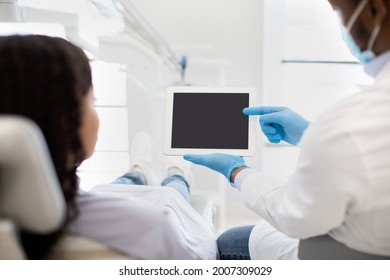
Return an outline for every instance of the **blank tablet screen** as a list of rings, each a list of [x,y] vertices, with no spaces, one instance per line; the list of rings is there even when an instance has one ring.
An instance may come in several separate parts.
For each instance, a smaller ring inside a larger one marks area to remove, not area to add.
[[[218,149],[248,149],[248,140],[249,118],[242,113],[243,109],[249,106],[249,93],[174,93],[173,108],[172,141],[171,148]]]

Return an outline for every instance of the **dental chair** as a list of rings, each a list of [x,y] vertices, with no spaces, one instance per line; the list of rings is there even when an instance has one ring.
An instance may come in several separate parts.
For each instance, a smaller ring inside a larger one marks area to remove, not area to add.
[[[21,259],[26,259],[26,255],[21,244],[19,237],[20,230],[24,230],[39,234],[49,233],[57,229],[61,224],[65,216],[66,207],[62,192],[53,166],[44,138],[39,128],[34,122],[22,117],[6,115],[0,115],[0,259],[16,260]],[[90,260],[97,259],[116,259],[140,259],[136,256],[128,256],[108,246],[82,236],[66,233],[59,242],[48,257],[49,259],[76,260],[86,259]],[[191,199],[191,205],[211,226],[213,225],[214,205],[210,198],[200,195],[194,195]]]
[[[49,233],[57,229],[61,224],[65,216],[66,205],[49,155],[43,135],[35,123],[25,118],[13,116],[0,116],[0,259],[26,259],[25,253],[19,239],[19,233],[21,229],[39,234]],[[57,259],[132,259],[112,249],[107,246],[81,236],[65,234],[48,258]]]
[[[54,176],[53,166],[46,164],[49,158],[46,150],[42,143],[43,136],[38,133],[35,125],[25,119],[14,117],[0,117],[0,259],[24,259],[25,255],[19,243],[18,234],[19,229],[23,229],[36,233],[44,234],[54,230],[59,227],[64,217],[65,209],[65,205],[64,200],[60,191],[58,182]],[[43,174],[38,177],[37,174]]]

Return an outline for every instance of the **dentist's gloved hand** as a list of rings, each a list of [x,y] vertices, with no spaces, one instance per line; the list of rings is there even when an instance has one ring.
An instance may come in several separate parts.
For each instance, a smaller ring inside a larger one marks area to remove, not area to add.
[[[245,108],[242,112],[246,115],[259,115],[260,117],[259,121],[262,130],[265,135],[271,143],[278,143],[282,140],[290,144],[296,145],[300,140],[304,132],[310,123],[301,116],[288,108],[282,107],[272,107],[262,106],[260,107],[255,107]]]
[[[218,154],[198,155],[194,155],[188,154],[184,155],[184,159],[193,163],[207,167],[224,175],[228,180],[230,182],[231,173],[236,169],[240,167],[247,167],[246,163],[242,157],[224,154]]]

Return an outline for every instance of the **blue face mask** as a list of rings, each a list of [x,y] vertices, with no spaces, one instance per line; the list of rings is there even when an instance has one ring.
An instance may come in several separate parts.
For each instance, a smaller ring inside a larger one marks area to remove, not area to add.
[[[368,43],[367,49],[363,51],[356,43],[352,36],[350,32],[352,28],[368,3],[368,0],[363,0],[356,9],[352,15],[346,27],[342,26],[342,37],[344,41],[347,45],[350,51],[362,64],[366,64],[373,60],[376,56],[372,49],[375,43],[381,29],[380,25],[375,26]]]

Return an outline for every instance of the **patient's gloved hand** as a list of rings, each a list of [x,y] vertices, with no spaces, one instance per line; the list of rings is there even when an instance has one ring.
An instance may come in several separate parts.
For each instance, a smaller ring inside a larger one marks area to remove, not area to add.
[[[242,157],[224,154],[195,155],[188,154],[184,155],[184,159],[196,164],[205,166],[222,174],[230,181],[230,177],[232,172],[236,169],[240,167],[246,167],[247,165]]]
[[[259,121],[262,130],[265,135],[271,143],[278,143],[282,140],[288,143],[295,145],[299,142],[305,130],[310,123],[301,116],[288,108],[282,107],[270,107],[262,106],[260,107],[255,107],[245,108],[242,112],[246,115],[259,115],[260,117]]]

